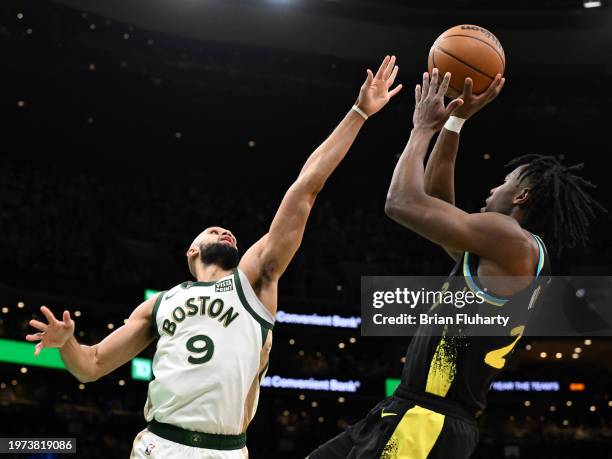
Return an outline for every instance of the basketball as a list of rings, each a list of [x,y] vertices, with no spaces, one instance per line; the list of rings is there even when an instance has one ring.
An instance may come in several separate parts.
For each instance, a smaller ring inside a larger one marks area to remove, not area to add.
[[[504,51],[500,42],[493,33],[479,26],[466,24],[453,27],[447,30],[436,39],[430,50],[428,58],[428,69],[430,73],[434,68],[438,68],[442,76],[447,72],[451,72],[451,78],[449,88],[446,95],[451,98],[456,98],[461,94],[465,78],[470,77],[473,81],[473,94],[479,94],[485,91],[498,73],[503,75],[506,61]]]

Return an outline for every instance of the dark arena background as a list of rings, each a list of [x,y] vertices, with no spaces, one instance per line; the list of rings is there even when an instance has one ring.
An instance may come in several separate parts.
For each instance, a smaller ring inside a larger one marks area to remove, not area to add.
[[[453,266],[441,249],[385,218],[383,207],[393,169],[412,128],[413,88],[426,69],[428,48],[442,31],[456,24],[479,24],[495,32],[508,55],[503,94],[464,126],[456,174],[458,206],[474,213],[504,176],[503,164],[516,155],[527,153],[553,154],[568,163],[585,162],[584,176],[599,185],[593,195],[610,209],[610,178],[612,83],[612,11],[606,1],[550,0],[434,0],[426,3],[395,0],[154,0],[146,2],[114,0],[2,1],[0,8],[0,383],[0,437],[76,437],[78,458],[128,457],[136,434],[145,427],[143,413],[154,343],[136,360],[96,382],[82,385],[52,358],[32,358],[32,344],[24,344],[30,318],[41,318],[40,305],[72,311],[79,342],[92,345],[119,326],[150,290],[165,290],[190,278],[184,254],[192,238],[208,225],[231,228],[242,251],[264,234],[283,195],[307,157],[353,105],[367,68],[375,69],[385,54],[397,54],[403,91],[367,123],[347,157],[319,195],[301,249],[280,282],[279,310],[269,371],[248,436],[250,458],[301,458],[366,414],[392,387],[401,370],[409,338],[361,338],[359,327],[360,275],[446,275]],[[481,442],[473,458],[612,458],[612,340],[591,335],[565,338],[524,338],[496,388],[489,393],[489,408],[479,420]],[[612,237],[609,214],[602,214],[593,226],[587,248],[571,250],[553,264],[556,275],[612,275]],[[569,315],[578,318],[601,317],[587,302],[575,300]],[[291,323],[312,321],[313,315],[346,317],[340,326]],[[328,383],[315,389],[303,387],[310,378]]]

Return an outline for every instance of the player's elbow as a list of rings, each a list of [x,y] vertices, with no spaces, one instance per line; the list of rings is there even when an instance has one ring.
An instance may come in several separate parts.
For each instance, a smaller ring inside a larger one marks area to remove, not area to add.
[[[400,200],[389,194],[385,203],[385,214],[391,219],[401,224],[406,224],[416,218],[416,209],[418,207],[414,201],[410,199],[404,199]]]
[[[91,364],[83,374],[77,378],[83,383],[90,382],[94,382],[101,378],[104,374],[98,353],[98,349],[97,345],[93,347],[94,352],[93,357]],[[81,380],[85,379],[86,381]]]
[[[84,372],[74,373],[72,374],[77,378],[79,382],[85,384],[85,383],[89,383],[97,381],[100,377],[101,375],[95,374],[97,373],[93,370],[92,370]]]
[[[98,379],[95,379],[88,375],[75,375],[80,383],[86,384],[87,383],[95,382]]]
[[[388,198],[387,198],[384,209],[385,213],[389,218],[394,219],[394,218],[397,214],[399,212],[398,207],[395,203]]]
[[[407,208],[407,203],[404,201],[401,202],[392,195],[390,193],[387,198],[384,209],[386,215],[393,220],[397,220],[401,218],[406,212]]]
[[[309,195],[315,197],[323,188],[326,182],[326,178],[324,174],[317,171],[311,171],[313,172],[308,172],[299,177],[297,181],[294,184],[293,188],[301,192]]]

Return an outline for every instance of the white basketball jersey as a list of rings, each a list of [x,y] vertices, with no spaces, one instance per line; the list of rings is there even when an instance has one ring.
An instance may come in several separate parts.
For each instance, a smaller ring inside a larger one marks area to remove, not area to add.
[[[235,435],[244,432],[245,416],[254,416],[257,400],[251,410],[245,410],[245,402],[250,389],[258,377],[260,382],[265,370],[258,374],[262,346],[273,326],[274,319],[255,294],[244,273],[236,268],[233,273],[217,281],[209,282],[186,282],[160,294],[153,309],[152,324],[159,337],[153,363],[154,379],[150,382],[145,413],[146,419],[174,425],[184,429],[213,434]]]

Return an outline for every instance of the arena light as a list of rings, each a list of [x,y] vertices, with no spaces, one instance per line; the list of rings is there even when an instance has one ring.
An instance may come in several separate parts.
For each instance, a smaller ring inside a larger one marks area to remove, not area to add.
[[[569,390],[572,391],[584,391],[585,389],[585,384],[583,383],[570,383],[569,386]]]
[[[602,2],[597,0],[587,0],[589,1],[584,1],[583,4],[584,8],[593,8],[600,7],[602,6]]]
[[[152,380],[152,364],[151,359],[139,358],[133,358],[131,366],[131,377],[135,380],[148,381]]]
[[[158,290],[150,289],[145,289],[144,292],[144,300],[147,300],[161,291]]]
[[[401,381],[400,379],[396,378],[387,378],[385,381],[385,393],[387,397],[392,396],[396,389],[399,385]]]

